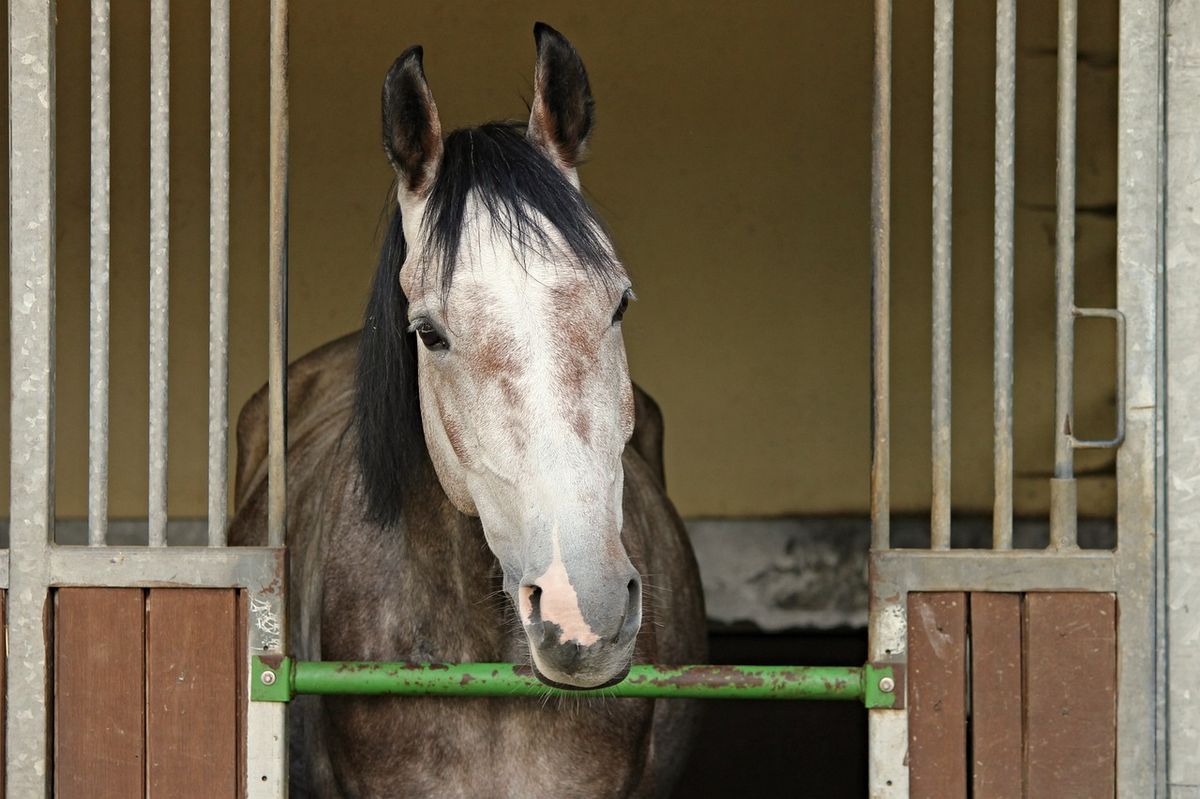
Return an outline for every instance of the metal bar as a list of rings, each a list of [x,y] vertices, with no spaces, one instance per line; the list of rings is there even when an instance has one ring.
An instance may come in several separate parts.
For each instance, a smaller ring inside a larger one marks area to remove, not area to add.
[[[10,565],[10,554],[8,549],[0,549],[0,590],[7,590],[9,587]]]
[[[1016,0],[997,0],[996,31],[994,258],[994,406],[993,410],[994,464],[993,547],[998,550],[1011,550],[1013,533],[1013,435],[1014,220]]]
[[[55,546],[46,555],[49,584],[58,587],[174,587],[250,588],[269,593],[282,593],[281,566],[284,556],[281,549],[251,547],[212,548],[208,547],[172,547],[167,550],[136,546],[100,548]]]
[[[872,662],[905,663],[907,656],[908,622],[907,617],[907,590],[904,584],[892,579],[888,569],[880,567],[898,557],[904,562],[912,551],[872,552],[868,562],[869,613],[868,618],[868,656]],[[908,718],[906,709],[872,708],[868,714],[869,796],[873,799],[906,799],[909,795]]]
[[[286,724],[286,705],[249,701],[256,689],[263,686],[255,665],[262,656],[278,663],[287,649],[286,596],[287,557],[284,550],[270,550],[277,554],[271,575],[256,586],[249,586],[245,592],[243,608],[247,615],[245,623],[247,652],[252,659],[245,670],[246,766],[246,791],[248,799],[285,799],[288,795],[288,742]],[[230,549],[209,549],[208,552],[228,552]]]
[[[892,84],[892,0],[874,0],[874,58],[872,132],[872,397],[871,550],[879,552],[890,548],[890,239]],[[869,740],[869,794],[876,799],[902,799],[908,795],[907,765],[907,716],[904,710],[871,709],[868,714]],[[902,631],[904,615],[903,600],[898,608],[871,595],[868,617],[868,650],[873,660],[902,654],[904,637],[901,631],[898,648],[893,634],[897,617]]]
[[[286,701],[295,695],[368,695],[504,697],[595,696],[610,698],[666,698],[863,701],[865,697],[864,667],[820,666],[773,666],[691,665],[687,666],[635,665],[621,682],[605,688],[579,691],[551,688],[537,679],[528,665],[508,663],[479,663],[329,662],[255,658],[254,698],[269,701]]]
[[[208,540],[210,546],[224,546],[226,542],[228,503],[228,366],[229,246],[229,118],[230,10],[229,0],[211,0],[210,16],[210,220],[209,347]]]
[[[1166,2],[1162,0],[1122,0],[1119,35],[1118,124],[1117,308],[1125,314],[1127,327],[1125,421],[1125,441],[1117,451],[1118,545],[1115,554],[1119,586],[1117,749],[1118,756],[1117,793],[1120,799],[1166,794],[1166,752],[1158,747],[1167,719],[1157,703],[1164,631],[1156,624],[1163,589],[1156,581],[1156,562],[1160,549],[1168,545],[1166,508],[1159,504],[1164,491],[1164,458],[1172,459],[1162,442],[1164,403],[1161,360],[1165,352],[1186,356],[1186,342],[1164,343],[1162,333],[1170,318],[1163,320],[1164,206],[1166,193],[1163,82]],[[1195,14],[1194,4],[1170,4],[1172,20]],[[1192,172],[1182,161],[1166,174],[1183,179]],[[1186,98],[1170,104],[1191,121]],[[1171,144],[1169,153],[1187,159],[1186,145]],[[1167,207],[1188,214],[1186,203]],[[1195,687],[1185,682],[1183,687],[1195,696]],[[1187,757],[1188,749],[1170,755]],[[1171,570],[1177,553],[1172,549]],[[1170,521],[1180,517],[1172,511]]]
[[[108,518],[109,360],[110,167],[110,24],[108,0],[91,0],[91,62],[90,221],[89,428],[88,540],[91,546],[102,546],[106,543]]]
[[[872,127],[872,391],[871,548],[881,550],[890,547],[890,228],[891,104],[891,0],[875,0],[874,81]]]
[[[55,3],[42,0],[10,0],[8,8],[9,250],[11,320],[10,567],[7,613],[6,795],[10,797],[43,797],[49,795],[47,603],[48,568],[45,555],[53,538],[54,511],[55,309]]]
[[[286,427],[287,388],[286,383],[287,352],[288,140],[288,8],[286,0],[270,0],[270,38],[270,138],[269,325],[269,454],[268,541],[271,546],[283,546],[286,536],[287,488],[286,477],[287,434]]]
[[[1074,355],[1074,258],[1075,210],[1077,9],[1075,0],[1059,0],[1057,99],[1058,110],[1056,190],[1056,380],[1055,403],[1055,461],[1051,492],[1051,547],[1072,550],[1077,544],[1076,517],[1076,484],[1073,472],[1072,411],[1073,405]]]
[[[951,544],[950,514],[951,510],[951,282],[953,59],[953,0],[935,0],[934,9],[933,144],[932,238],[933,242],[931,431],[932,487],[931,523],[931,549],[948,550]]]
[[[1189,210],[1200,206],[1200,184],[1191,165],[1200,162],[1200,127],[1195,124],[1195,100],[1200,94],[1200,4],[1176,4],[1168,17],[1166,76],[1166,135],[1170,143],[1165,171],[1167,185],[1165,230],[1167,282],[1165,317],[1168,349],[1164,366],[1166,382],[1166,482],[1169,528],[1159,557],[1169,553],[1165,597],[1165,619],[1159,630],[1160,645],[1165,641],[1168,679],[1159,685],[1166,701],[1165,745],[1160,745],[1160,763],[1170,771],[1161,779],[1177,797],[1200,785],[1200,701],[1196,701],[1196,686],[1200,685],[1200,660],[1196,656],[1195,642],[1200,641],[1200,614],[1196,613],[1193,597],[1200,596],[1200,371],[1195,366],[1200,343],[1200,253],[1195,246],[1200,240],[1200,218]]]
[[[167,495],[169,249],[169,0],[152,0],[150,25],[151,51],[150,80],[150,288],[149,376],[149,543],[153,547],[166,545]]]
[[[1116,562],[1112,550],[1077,550],[1068,553],[1050,552],[1043,550],[959,550],[937,552],[911,549],[872,553],[870,563],[872,578],[890,585],[903,586],[905,591],[1117,591]],[[873,660],[887,657],[871,651]],[[872,597],[877,589],[871,585]]]

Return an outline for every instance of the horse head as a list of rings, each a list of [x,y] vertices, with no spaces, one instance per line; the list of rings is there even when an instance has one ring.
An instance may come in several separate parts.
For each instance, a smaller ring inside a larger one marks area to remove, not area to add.
[[[442,489],[459,511],[479,517],[487,542],[503,570],[505,591],[515,604],[537,674],[547,683],[572,688],[598,687],[621,679],[628,670],[641,620],[641,581],[622,544],[623,450],[634,428],[634,404],[620,323],[633,292],[602,224],[580,193],[577,170],[593,127],[593,105],[586,71],[574,48],[561,34],[539,22],[533,99],[528,124],[494,123],[443,135],[418,46],[398,57],[383,85],[383,137],[386,154],[398,177],[392,253],[393,271],[381,268],[368,316],[358,382],[412,379],[426,453]],[[385,449],[388,405],[370,405],[370,391],[360,402],[359,438],[370,513],[379,521],[394,521],[392,488],[411,464]]]

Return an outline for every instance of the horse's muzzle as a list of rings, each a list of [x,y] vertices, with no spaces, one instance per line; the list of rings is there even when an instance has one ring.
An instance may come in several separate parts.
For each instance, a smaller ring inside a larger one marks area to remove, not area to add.
[[[634,572],[619,603],[609,601],[610,612],[596,614],[597,618],[591,620],[584,636],[578,630],[566,629],[542,612],[542,593],[536,586],[526,594],[529,612],[523,620],[531,650],[536,675],[544,682],[555,687],[570,689],[590,689],[605,687],[621,680],[628,672],[641,621],[641,580]]]

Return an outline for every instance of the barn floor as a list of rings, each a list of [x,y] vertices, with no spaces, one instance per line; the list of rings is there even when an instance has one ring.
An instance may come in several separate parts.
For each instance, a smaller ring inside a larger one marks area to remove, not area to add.
[[[865,797],[867,789],[867,714],[859,703],[826,702],[715,701],[707,704],[702,729],[688,766],[674,795],[681,798],[767,796],[812,797],[831,799]],[[860,665],[866,660],[866,632],[850,630],[839,633],[798,635],[710,634],[710,662],[717,664],[814,665]]]

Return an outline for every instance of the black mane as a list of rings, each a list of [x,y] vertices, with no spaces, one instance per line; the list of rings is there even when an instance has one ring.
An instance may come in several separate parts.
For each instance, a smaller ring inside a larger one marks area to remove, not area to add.
[[[526,138],[523,126],[510,123],[490,123],[479,127],[454,131],[444,141],[443,158],[431,191],[422,228],[426,253],[439,268],[443,296],[449,290],[457,263],[468,197],[474,192],[498,231],[507,235],[518,258],[529,250],[571,264],[607,282],[620,272],[603,225],[589,204],[555,164]],[[411,487],[433,478],[419,411],[415,336],[407,332],[408,301],[400,287],[399,274],[407,253],[400,209],[394,206],[366,309],[356,372],[355,421],[358,455],[369,520],[386,527],[400,521],[405,500]],[[550,237],[551,229],[558,234],[564,253]]]

